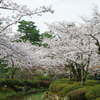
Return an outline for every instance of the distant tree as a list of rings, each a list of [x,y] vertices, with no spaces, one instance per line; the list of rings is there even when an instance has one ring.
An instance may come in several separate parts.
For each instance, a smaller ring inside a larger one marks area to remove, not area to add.
[[[35,23],[36,22],[22,20],[22,21],[19,22],[20,25],[18,26],[18,30],[16,30],[20,32],[24,35],[20,36],[20,39],[25,42],[28,40],[29,42],[33,44],[37,44],[40,40],[40,37],[39,30],[35,29],[38,27],[34,25]]]
[[[14,43],[16,42],[12,43],[11,40],[11,36],[8,36],[16,33],[12,31],[12,25],[14,25],[18,23],[23,17],[28,16],[26,17],[31,17],[31,18],[35,16],[33,15],[37,15],[39,16],[43,14],[44,13],[49,12],[53,13],[54,12],[51,8],[51,6],[49,7],[41,6],[43,7],[33,9],[31,10],[26,6],[28,5],[20,5],[11,1],[12,0],[0,0],[0,10],[2,10],[2,12],[0,12],[0,60],[7,60],[7,63],[10,69],[10,71],[8,71],[10,75],[12,74],[11,78],[12,77],[13,79],[14,74],[13,74],[15,70],[13,70],[17,67],[20,67],[21,69],[25,68],[29,69],[34,64],[34,60],[32,58],[34,57],[30,57],[29,53],[28,52],[30,49],[32,53],[31,54],[32,56],[34,48],[33,49],[31,48],[32,46],[35,47],[29,43],[22,43],[24,42],[18,43]],[[3,67],[2,62],[0,62],[0,78],[1,76],[1,71],[2,73],[4,68],[7,66]],[[2,13],[4,11],[6,11],[8,14],[10,11],[10,15],[6,14],[4,17]],[[35,60],[35,57],[34,58]]]
[[[57,66],[58,64],[65,65],[66,65],[65,67],[69,68],[70,73],[69,71],[70,79],[72,75],[70,74],[73,74],[76,79],[76,81],[81,81],[81,85],[83,85],[87,77],[89,65],[90,66],[94,64],[99,63],[98,61],[99,59],[99,55],[95,52],[97,48],[93,40],[89,35],[89,33],[86,28],[85,25],[76,26],[74,25],[73,27],[73,23],[63,22],[63,21],[61,22],[55,22],[51,24],[47,24],[49,29],[50,30],[51,30],[53,37],[50,41],[50,39],[44,39],[43,43],[44,42],[46,43],[50,46],[50,50],[49,48],[47,56],[44,58],[48,58],[47,60],[50,61],[49,59],[50,57],[52,61],[52,58],[54,62],[55,59],[55,62],[53,66]],[[51,64],[48,66],[52,66],[50,65],[53,64],[53,62],[51,63],[51,62],[47,64]],[[70,24],[70,28],[69,26]]]
[[[47,32],[42,33],[40,37],[40,39],[48,38],[52,38],[52,36],[53,35],[49,34],[49,32],[45,31]]]
[[[100,13],[97,5],[94,5],[92,16],[90,19],[86,18],[82,17],[84,18],[82,18],[86,25],[86,28],[89,33],[88,35],[93,39],[95,44],[97,47],[96,53],[100,55],[100,28],[99,30],[100,24]]]
[[[9,76],[10,76],[12,72],[12,68],[10,67],[8,67],[8,61],[3,59],[0,59],[0,78],[9,78]]]
[[[46,31],[47,32],[42,33],[40,36],[41,43],[37,44],[40,46],[43,46],[48,48],[50,46],[48,44],[44,42],[43,44],[43,40],[46,39],[51,39],[52,38],[52,34],[51,36],[50,32]]]
[[[0,22],[0,26],[2,24],[1,20]]]
[[[14,41],[19,42],[25,41],[24,42],[28,41],[32,44],[38,44],[36,45],[41,46],[48,47],[48,45],[44,43],[42,43],[42,41],[44,38],[48,38],[46,39],[51,38],[52,38],[52,35],[48,33],[50,33],[51,32],[47,32],[47,31],[41,34],[39,34],[39,30],[35,29],[38,27],[36,25],[35,27],[35,22],[22,20],[23,21],[18,22],[21,24],[18,26],[18,30],[16,30],[23,34],[25,35],[22,35],[19,37],[20,39]]]

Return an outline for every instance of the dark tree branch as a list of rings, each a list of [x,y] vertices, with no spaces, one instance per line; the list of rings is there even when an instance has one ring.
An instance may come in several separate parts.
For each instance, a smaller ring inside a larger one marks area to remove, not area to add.
[[[100,56],[100,42],[99,41],[95,36],[91,35],[90,36],[96,41],[95,45],[98,46],[98,50],[97,52]]]

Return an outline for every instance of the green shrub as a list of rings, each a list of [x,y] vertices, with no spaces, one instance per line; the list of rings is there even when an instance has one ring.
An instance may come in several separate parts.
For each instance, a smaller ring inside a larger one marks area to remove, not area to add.
[[[49,91],[53,92],[53,89],[54,85],[52,84],[50,84],[49,89]]]
[[[37,81],[28,80],[26,81],[24,81],[25,86],[34,87],[32,88],[36,87],[39,87],[40,86],[39,81],[35,80]]]
[[[67,95],[69,99],[67,100],[87,100],[87,98],[85,96],[86,91],[84,90],[73,90],[75,91],[71,91],[67,93]]]
[[[81,85],[81,82],[75,82],[72,84]]]
[[[100,97],[99,97],[94,100],[100,100]]]
[[[0,92],[9,92],[14,90],[8,87],[0,87]]]
[[[61,90],[65,87],[69,87],[70,85],[71,84],[61,83],[60,84],[56,84],[54,87],[54,92],[56,92],[63,91]]]
[[[5,86],[6,85],[8,87],[14,87],[15,85],[18,86],[24,86],[24,83],[18,80],[10,79],[1,79],[0,82],[0,86]]]
[[[38,80],[39,77],[43,76],[43,74],[39,72],[35,71],[34,72],[34,77],[33,75],[34,79],[34,80]]]
[[[72,79],[70,80],[75,82],[77,80],[74,78],[70,78]]]
[[[61,78],[63,79],[57,80],[52,82],[52,84],[63,83],[73,84],[73,81],[70,82],[69,79],[65,78]]]
[[[86,82],[85,80],[85,85],[94,86],[92,85],[100,84],[100,81],[98,80],[87,80]]]
[[[82,86],[75,84],[71,84],[73,85],[68,85],[68,86],[63,88],[61,92],[61,95],[64,96],[68,93],[67,92],[77,89],[82,87]]]
[[[43,80],[41,80],[39,81],[40,87],[49,87],[49,86],[51,83],[51,81]]]
[[[63,78],[59,80],[61,81],[65,81],[65,82],[70,80],[67,78]]]
[[[91,80],[94,79],[94,76],[89,74],[88,76],[87,74],[87,79]]]
[[[54,81],[50,84],[49,89],[49,91],[53,92],[54,90],[54,86],[55,88],[56,84],[61,83],[57,80],[55,81]]]
[[[51,80],[49,76],[40,76],[42,77],[38,77],[37,80]]]
[[[52,84],[49,86],[49,91],[54,92],[58,92],[62,90],[63,88],[68,86],[70,84],[64,83],[59,83],[55,84],[56,83]]]
[[[83,90],[87,91],[93,86],[81,86],[83,87],[76,90]]]
[[[71,82],[68,78],[63,78],[57,81],[60,83],[64,83],[73,84],[74,83],[74,79],[73,78]]]
[[[63,89],[63,87],[65,87],[69,85],[73,84],[73,82],[70,82],[69,79],[65,78],[61,78],[63,79],[57,80],[52,82],[49,87],[49,91],[54,92],[55,92],[59,91]]]
[[[94,100],[99,97],[100,97],[100,85],[97,85],[92,87],[87,91],[86,96],[88,100]]]

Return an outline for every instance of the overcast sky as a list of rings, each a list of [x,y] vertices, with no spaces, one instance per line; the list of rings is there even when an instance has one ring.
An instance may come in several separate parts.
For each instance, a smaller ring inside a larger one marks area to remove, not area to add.
[[[52,9],[54,10],[54,14],[48,13],[43,14],[42,17],[38,16],[35,16],[31,19],[27,19],[30,20],[31,20],[35,22],[36,23],[36,27],[37,25],[39,30],[40,29],[41,32],[43,32],[47,30],[47,26],[43,23],[45,22],[49,22],[50,23],[56,21],[64,21],[64,20],[69,22],[72,21],[80,23],[82,22],[81,18],[78,16],[83,16],[81,15],[87,16],[91,16],[93,5],[94,4],[96,4],[99,8],[100,6],[100,0],[12,0],[12,1],[17,3],[20,4],[26,5],[31,9],[33,9],[37,7],[43,6],[46,5],[44,6],[48,6],[52,5]]]

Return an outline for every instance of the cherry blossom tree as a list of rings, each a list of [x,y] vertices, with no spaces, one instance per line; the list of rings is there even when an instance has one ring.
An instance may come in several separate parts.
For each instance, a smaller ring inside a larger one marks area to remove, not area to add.
[[[51,24],[47,24],[49,28],[50,31],[51,29],[51,33],[53,37],[52,39],[45,39],[43,42],[48,44],[50,47],[49,54],[48,54],[51,59],[52,57],[55,62],[55,67],[57,64],[61,64],[64,65],[70,69],[70,70],[75,76],[77,80],[78,81],[82,81],[82,84],[84,84],[84,82],[86,79],[86,78],[88,71],[89,66],[93,65],[94,64],[100,64],[99,62],[99,58],[100,56],[96,53],[97,49],[96,44],[95,46],[95,41],[94,39],[90,37],[90,33],[86,25],[84,24],[79,25],[81,26],[76,26],[75,24],[70,22],[70,23],[63,21],[59,22],[55,22]]]
[[[92,16],[91,18],[86,18],[82,17],[83,21],[85,22],[86,28],[89,34],[90,37],[91,35],[91,39],[92,37],[95,41],[95,45],[97,46],[97,52],[100,56],[100,28],[99,30],[100,24],[100,13],[98,8],[97,5],[94,5]]]
[[[12,16],[7,16],[6,18],[4,17],[1,18],[4,23],[4,20],[6,25],[2,28],[1,32],[7,28],[8,27],[12,25],[18,23],[16,22],[20,21],[21,18],[27,16],[31,17],[35,15],[41,16],[43,14],[41,13],[49,12],[53,13],[54,12],[51,8],[51,6],[49,7],[42,6],[39,8],[37,8],[33,10],[30,10],[29,7],[28,9],[26,5],[18,5],[18,4],[13,2],[10,0],[2,0],[0,3],[0,9],[11,11],[12,11],[12,15],[11,13]]]
[[[39,9],[31,10],[26,7],[27,6],[19,5],[17,4],[7,0],[4,0],[0,1],[0,9],[1,9],[14,12],[12,16],[8,17],[2,17],[1,20],[4,23],[0,25],[0,59],[4,59],[8,60],[8,65],[13,66],[20,66],[23,68],[27,68],[31,71],[32,66],[37,66],[34,68],[38,69],[40,67],[44,67],[45,71],[46,71],[51,74],[50,70],[54,70],[56,74],[57,73],[60,73],[61,70],[63,74],[65,69],[70,71],[69,73],[71,79],[72,73],[76,79],[76,81],[81,81],[83,85],[88,72],[88,68],[93,65],[100,65],[100,53],[99,55],[100,49],[100,29],[99,31],[100,22],[99,15],[100,17],[99,11],[98,13],[96,9],[94,12],[95,17],[94,15],[91,19],[81,18],[83,19],[85,23],[83,24],[77,25],[76,23],[63,21],[59,22],[55,22],[50,24],[46,23],[50,31],[49,34],[51,34],[52,38],[43,38],[42,43],[44,44],[48,44],[48,47],[42,47],[44,46],[39,47],[34,45],[32,45],[28,42],[24,43],[23,42],[19,43],[12,43],[11,40],[7,34],[12,32],[11,27],[12,25],[17,23],[22,17],[27,16],[31,17],[36,14],[40,15],[44,12],[53,12],[50,7],[46,7],[44,6]]]
[[[30,57],[29,52],[28,54],[25,50],[25,48],[27,45],[31,47],[30,43],[22,43],[16,44],[18,43],[11,42],[11,36],[12,32],[13,34],[15,33],[13,32],[12,31],[12,26],[16,24],[23,18],[26,16],[33,17],[35,15],[41,16],[43,14],[41,13],[49,12],[53,13],[54,12],[51,8],[51,6],[49,7],[42,6],[39,8],[33,9],[35,10],[31,10],[25,5],[20,5],[11,1],[12,0],[0,0],[0,10],[7,12],[11,13],[10,14],[9,16],[4,15],[3,16],[1,11],[0,16],[1,16],[0,19],[0,59],[4,59],[8,61],[8,65],[14,69],[17,67],[22,67],[22,69],[25,68],[29,68],[33,66],[32,57]]]

